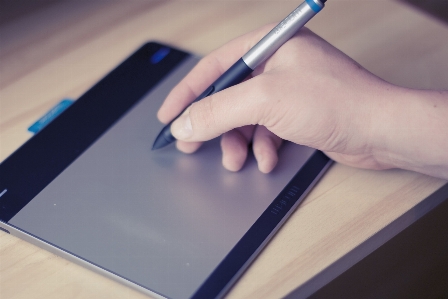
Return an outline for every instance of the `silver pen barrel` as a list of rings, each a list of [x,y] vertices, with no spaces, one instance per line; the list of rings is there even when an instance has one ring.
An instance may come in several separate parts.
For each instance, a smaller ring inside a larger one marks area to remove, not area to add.
[[[313,17],[318,13],[312,9],[306,0],[300,5],[284,19],[265,36],[242,57],[243,61],[253,70],[273,54],[301,28]],[[323,5],[319,0],[307,0],[315,2],[313,3],[322,9]]]

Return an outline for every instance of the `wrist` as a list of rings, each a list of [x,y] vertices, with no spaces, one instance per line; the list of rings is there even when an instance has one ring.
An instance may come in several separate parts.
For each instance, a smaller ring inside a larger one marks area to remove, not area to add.
[[[448,135],[446,131],[448,124],[448,92],[415,90],[389,85],[376,107],[374,123],[374,144],[372,148],[375,159],[384,168],[400,168],[419,172],[438,177],[448,178]]]

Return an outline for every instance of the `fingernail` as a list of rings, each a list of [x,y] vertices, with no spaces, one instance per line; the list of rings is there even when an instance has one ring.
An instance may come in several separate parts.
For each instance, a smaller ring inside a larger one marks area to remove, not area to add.
[[[193,134],[191,120],[189,115],[189,111],[187,110],[172,124],[171,128],[173,136],[180,140],[185,140],[190,138]]]
[[[259,171],[264,172],[264,163],[263,163],[265,159],[263,158],[265,158],[263,154],[258,154],[256,158],[257,159],[258,167]]]

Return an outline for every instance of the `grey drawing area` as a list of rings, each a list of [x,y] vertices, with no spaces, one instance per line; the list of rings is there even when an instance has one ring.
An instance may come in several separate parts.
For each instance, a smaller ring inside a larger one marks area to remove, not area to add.
[[[227,172],[221,165],[221,151],[217,140],[206,143],[197,154],[186,155],[177,151],[173,145],[159,151],[151,151],[152,142],[162,127],[155,116],[158,108],[169,91],[198,61],[192,57],[175,70],[171,75],[148,94],[38,195],[9,222],[13,225],[84,259],[169,298],[185,298],[190,297],[262,213],[315,150],[291,144],[283,146],[278,167],[269,175],[260,174],[253,157],[246,163],[243,170],[237,173]]]

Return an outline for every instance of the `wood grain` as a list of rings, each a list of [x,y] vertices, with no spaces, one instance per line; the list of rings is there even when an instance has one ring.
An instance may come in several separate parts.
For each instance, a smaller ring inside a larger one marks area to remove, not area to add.
[[[58,1],[50,3],[32,13],[0,23],[0,160],[4,159],[29,138],[28,127],[62,98],[76,98],[147,40],[157,40],[204,55],[233,38],[267,23],[278,21],[288,14],[298,3],[294,1],[236,1]],[[280,298],[308,280],[383,228],[443,185],[445,181],[402,170],[374,171],[361,170],[335,164],[230,292],[227,298]],[[415,88],[448,89],[448,29],[444,24],[401,3],[390,1],[327,1],[326,7],[308,26],[375,74],[393,83]],[[142,294],[0,231],[0,298],[147,298]]]

